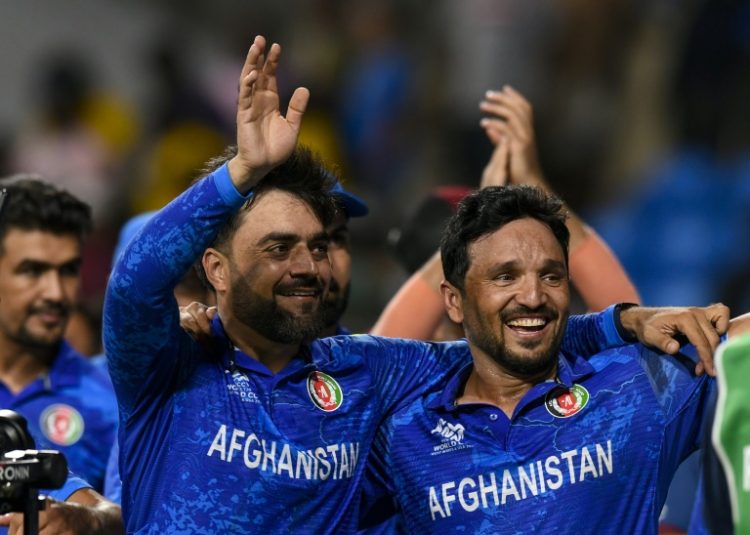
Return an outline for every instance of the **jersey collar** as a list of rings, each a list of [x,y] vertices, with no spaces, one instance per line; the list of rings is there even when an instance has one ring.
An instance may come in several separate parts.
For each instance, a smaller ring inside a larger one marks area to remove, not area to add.
[[[558,387],[571,388],[576,383],[594,373],[594,368],[587,360],[581,357],[573,356],[561,352],[558,358],[558,373],[556,379],[537,384],[526,394],[519,404],[519,408],[540,397],[545,395],[551,390]],[[426,403],[427,408],[434,410],[456,411],[463,405],[457,405],[456,401],[463,389],[473,368],[473,363],[469,363],[450,379],[441,393],[433,396]]]

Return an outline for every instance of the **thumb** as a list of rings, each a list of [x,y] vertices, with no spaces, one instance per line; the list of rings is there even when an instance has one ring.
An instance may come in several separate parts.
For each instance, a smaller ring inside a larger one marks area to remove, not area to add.
[[[310,93],[308,89],[303,87],[298,87],[294,92],[290,100],[286,115],[286,121],[296,129],[299,130],[303,116],[310,98]]]

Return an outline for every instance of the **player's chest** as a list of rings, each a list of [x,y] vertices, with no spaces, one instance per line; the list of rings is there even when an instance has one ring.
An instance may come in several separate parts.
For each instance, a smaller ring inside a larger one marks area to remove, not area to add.
[[[285,444],[300,450],[313,451],[320,447],[349,444],[358,445],[371,439],[375,424],[381,417],[376,394],[373,390],[367,377],[360,373],[327,371],[309,368],[285,377],[267,377],[239,370],[232,371],[211,369],[199,374],[174,396],[174,425],[186,429],[200,429],[201,445],[206,448],[221,443],[225,434],[230,448],[233,441],[242,441],[242,448],[251,443],[276,443],[276,448],[282,450]]]

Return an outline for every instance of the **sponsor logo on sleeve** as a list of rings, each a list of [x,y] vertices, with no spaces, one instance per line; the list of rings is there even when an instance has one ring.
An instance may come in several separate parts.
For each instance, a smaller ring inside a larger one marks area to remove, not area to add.
[[[557,418],[568,418],[580,412],[587,404],[589,400],[589,393],[586,388],[576,383],[572,388],[561,393],[559,389],[555,389],[549,392],[546,397],[545,404],[548,412],[553,416]]]
[[[307,389],[309,397],[315,405],[317,407],[325,412],[331,412],[337,410],[341,405],[343,401],[343,391],[335,379],[325,373],[318,371],[312,371],[307,378]]]
[[[65,404],[55,404],[46,408],[42,413],[40,417],[40,427],[43,434],[46,438],[55,444],[62,446],[69,446],[74,444],[80,440],[84,430],[84,421],[80,413],[74,408]]]

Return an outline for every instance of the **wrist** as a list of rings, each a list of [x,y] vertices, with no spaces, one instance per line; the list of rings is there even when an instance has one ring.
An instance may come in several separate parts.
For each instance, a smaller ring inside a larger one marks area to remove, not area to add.
[[[627,343],[633,343],[638,341],[637,335],[639,322],[641,318],[637,312],[641,308],[636,303],[620,303],[615,306],[613,317],[616,329],[621,338]]]
[[[259,181],[262,178],[256,170],[249,166],[237,155],[230,159],[227,163],[227,168],[232,182],[237,189],[242,195],[246,195]]]

